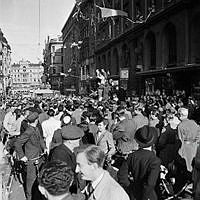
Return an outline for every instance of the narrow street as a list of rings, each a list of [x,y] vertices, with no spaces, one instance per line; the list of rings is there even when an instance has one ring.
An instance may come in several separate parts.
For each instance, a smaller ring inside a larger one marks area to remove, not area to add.
[[[0,0],[0,200],[62,200],[66,199],[89,200],[139,200],[143,199],[154,200],[200,200],[200,36],[200,1],[189,0],[47,0]]]
[[[6,199],[13,200],[24,200],[26,199],[24,193],[22,185],[20,185],[18,181],[17,181],[13,178],[10,177],[10,174],[11,170],[9,164],[5,158],[3,157],[1,161],[0,162],[0,172],[2,176],[2,200],[8,200]]]

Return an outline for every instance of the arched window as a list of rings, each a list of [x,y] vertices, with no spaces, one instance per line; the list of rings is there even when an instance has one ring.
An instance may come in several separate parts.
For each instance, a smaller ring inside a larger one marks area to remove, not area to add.
[[[165,26],[164,33],[165,37],[164,44],[165,53],[167,57],[166,56],[166,61],[167,67],[172,67],[176,65],[177,59],[177,45],[176,32],[176,28],[174,24],[170,23]]]
[[[191,37],[191,62],[194,63],[200,63],[200,23],[199,16],[200,18],[200,13],[196,14],[192,19],[191,24],[191,35],[190,33]]]
[[[126,68],[129,67],[129,66],[130,62],[129,64],[130,60],[130,53],[128,48],[126,44],[124,44],[122,48],[122,68]]]
[[[113,54],[113,64],[111,68],[111,74],[114,75],[119,75],[119,59],[118,50],[116,49],[114,49]]]
[[[107,70],[106,57],[104,54],[102,57],[102,68],[106,70]]]
[[[102,68],[101,65],[101,59],[99,55],[98,60],[98,67],[96,68]]]
[[[145,49],[144,47],[145,53],[145,68],[147,69],[151,69],[151,70],[156,68],[156,43],[155,34],[153,32],[149,32],[146,37],[145,44]]]

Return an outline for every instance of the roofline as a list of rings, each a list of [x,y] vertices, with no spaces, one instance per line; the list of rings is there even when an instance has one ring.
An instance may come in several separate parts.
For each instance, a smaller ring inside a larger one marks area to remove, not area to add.
[[[72,9],[72,10],[65,23],[62,29],[61,30],[62,33],[67,23],[72,16],[72,14],[76,8],[76,3],[73,8]]]

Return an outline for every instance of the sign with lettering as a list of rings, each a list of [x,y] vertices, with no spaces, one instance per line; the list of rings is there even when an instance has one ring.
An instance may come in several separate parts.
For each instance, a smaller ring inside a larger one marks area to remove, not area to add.
[[[128,79],[129,77],[129,69],[125,68],[121,69],[120,70],[120,79]]]

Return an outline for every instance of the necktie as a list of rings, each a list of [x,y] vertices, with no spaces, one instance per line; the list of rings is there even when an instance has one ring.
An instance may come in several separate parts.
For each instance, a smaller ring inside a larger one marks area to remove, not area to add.
[[[86,200],[88,200],[94,191],[94,187],[93,189],[92,184],[91,182],[89,183],[88,183],[86,191]]]

